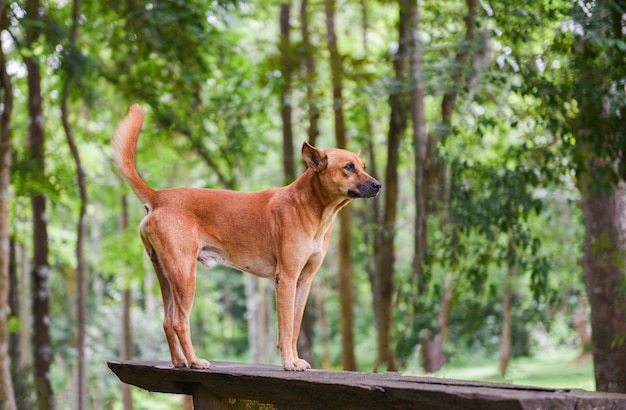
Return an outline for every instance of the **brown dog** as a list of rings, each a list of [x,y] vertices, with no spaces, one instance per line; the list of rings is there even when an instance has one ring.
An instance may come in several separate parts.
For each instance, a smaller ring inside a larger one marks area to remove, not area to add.
[[[174,367],[208,368],[211,363],[195,355],[190,336],[189,317],[194,298],[196,275],[196,260],[210,268],[219,263],[262,277],[274,278],[275,282],[279,335],[278,345],[284,370],[305,370],[311,366],[298,357],[296,346],[306,302],[312,281],[326,254],[332,229],[337,213],[354,198],[375,197],[381,187],[380,183],[365,172],[365,168],[357,153],[339,149],[320,150],[306,143],[302,147],[302,155],[309,168],[290,185],[254,193],[212,189],[180,188],[154,190],[143,181],[136,171],[135,158],[136,144],[145,117],[141,106],[133,105],[113,136],[113,160],[117,171],[129,184],[143,203],[147,214],[140,225],[141,237],[158,277],[165,309],[163,325]]]

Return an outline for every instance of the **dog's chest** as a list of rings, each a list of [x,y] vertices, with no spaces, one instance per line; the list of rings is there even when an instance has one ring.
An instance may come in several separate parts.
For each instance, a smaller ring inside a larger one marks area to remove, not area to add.
[[[336,213],[330,213],[323,218],[322,218],[321,222],[313,237],[311,245],[311,256],[319,253],[325,254],[326,250],[326,246],[327,238],[330,234],[332,230],[335,221]]]
[[[311,245],[310,254],[313,255],[320,253],[325,253],[325,245],[324,247],[325,241],[324,237],[325,238],[324,234],[314,238]]]

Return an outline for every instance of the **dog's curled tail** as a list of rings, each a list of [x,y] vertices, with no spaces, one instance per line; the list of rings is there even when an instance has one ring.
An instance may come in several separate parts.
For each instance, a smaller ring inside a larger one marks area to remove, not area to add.
[[[135,157],[136,153],[136,147],[139,135],[144,119],[144,112],[140,105],[135,104],[131,106],[127,115],[119,124],[113,136],[112,141],[113,152],[112,153],[112,159],[117,173],[126,180],[137,196],[144,202],[150,204],[155,194],[155,190],[148,186],[140,177],[136,169]]]

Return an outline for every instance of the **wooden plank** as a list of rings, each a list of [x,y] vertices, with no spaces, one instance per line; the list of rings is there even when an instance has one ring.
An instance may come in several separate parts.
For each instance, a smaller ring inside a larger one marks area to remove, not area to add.
[[[212,368],[200,370],[174,367],[168,362],[109,361],[108,365],[122,381],[151,391],[181,394],[192,394],[202,388],[202,394],[216,397],[255,401],[270,404],[279,409],[340,409],[344,408],[375,409],[385,408],[410,409],[534,409],[626,409],[626,395],[598,393],[575,389],[553,389],[495,383],[487,383],[423,377],[404,376],[398,373],[362,373],[358,372],[311,370],[304,372],[286,372],[279,366],[256,365],[220,362],[212,362]]]

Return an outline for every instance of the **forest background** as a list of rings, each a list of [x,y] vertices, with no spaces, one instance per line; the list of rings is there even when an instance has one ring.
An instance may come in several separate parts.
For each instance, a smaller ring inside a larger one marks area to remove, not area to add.
[[[383,183],[383,191],[376,200],[356,201],[340,215],[329,252],[314,286],[300,343],[301,355],[318,367],[382,371],[396,370],[432,372],[464,356],[497,357],[504,376],[511,357],[549,354],[544,342],[570,346],[592,355],[597,390],[626,393],[625,168],[626,4],[622,1],[441,1],[437,2],[302,0],[290,2],[97,0],[87,1],[0,1],[0,393],[9,408],[75,408],[132,407],[131,393],[106,368],[106,360],[121,358],[168,360],[158,287],[136,231],[143,208],[114,174],[110,162],[110,135],[133,102],[149,111],[138,146],[138,170],[153,187],[186,186],[258,190],[291,182],[304,168],[297,149],[304,140],[321,147],[360,148],[369,172]],[[272,283],[222,268],[200,270],[192,321],[193,340],[202,358],[276,363]]]

